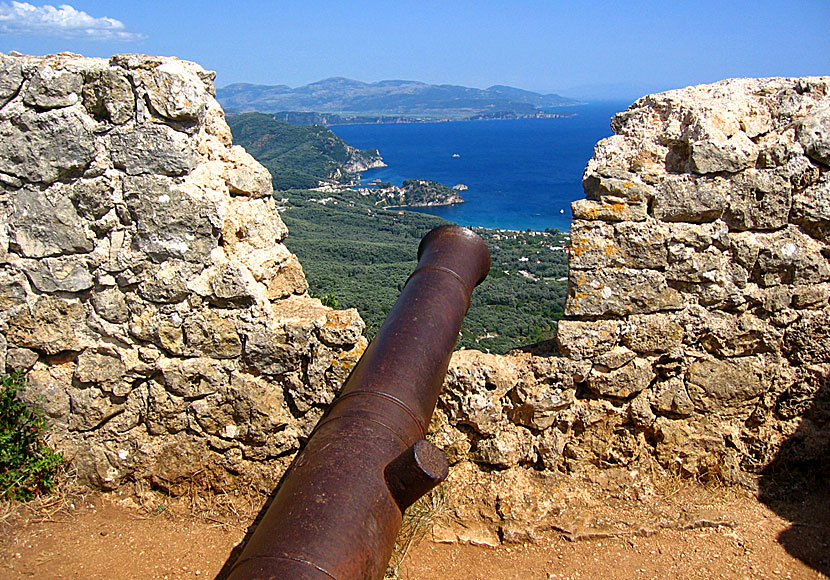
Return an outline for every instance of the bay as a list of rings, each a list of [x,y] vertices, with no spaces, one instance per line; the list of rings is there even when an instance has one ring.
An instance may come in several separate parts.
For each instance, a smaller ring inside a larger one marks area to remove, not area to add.
[[[331,130],[350,144],[361,149],[378,148],[388,166],[364,172],[363,183],[378,179],[400,185],[404,179],[429,179],[451,186],[464,183],[469,189],[460,193],[466,203],[449,206],[418,208],[420,212],[436,215],[460,225],[517,230],[556,228],[562,231],[568,230],[571,222],[570,202],[584,197],[581,184],[582,174],[597,142],[611,135],[610,117],[628,107],[628,102],[603,102],[565,108],[558,112],[575,115],[567,118],[396,124],[370,124],[330,126]]]

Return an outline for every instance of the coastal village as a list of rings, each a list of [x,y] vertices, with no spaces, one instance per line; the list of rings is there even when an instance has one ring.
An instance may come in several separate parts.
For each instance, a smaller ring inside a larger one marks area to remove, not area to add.
[[[562,261],[566,262],[569,251],[570,237],[569,233],[561,233],[556,230],[541,231],[521,231],[498,229],[472,228],[488,241],[494,251],[502,250],[501,246],[514,245],[518,244],[524,251],[520,251],[517,260],[513,251],[509,255],[511,259],[500,261],[501,266],[508,266],[507,270],[502,267],[502,271],[506,276],[511,274],[510,265],[516,268],[515,273],[533,282],[546,281],[567,282],[567,276],[544,276],[543,273],[548,273],[545,265]],[[562,258],[553,258],[547,251],[560,254]]]
[[[378,180],[374,180],[370,186],[362,186],[358,183],[351,182],[347,184],[331,183],[322,183],[311,191],[331,194],[324,199],[308,199],[324,205],[338,202],[332,195],[339,195],[355,193],[372,202],[374,206],[385,208],[423,207],[450,205],[465,202],[458,192],[468,189],[465,185],[459,184],[452,188],[431,180],[415,179],[407,179],[400,186]]]

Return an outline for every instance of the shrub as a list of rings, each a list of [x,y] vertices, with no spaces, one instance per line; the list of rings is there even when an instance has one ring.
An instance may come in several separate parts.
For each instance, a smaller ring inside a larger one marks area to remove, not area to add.
[[[26,383],[22,373],[3,376],[0,391],[0,499],[27,500],[49,491],[53,488],[56,471],[63,461],[61,454],[54,452],[46,446],[43,440],[43,432],[47,426],[42,409],[36,405],[30,405],[21,400],[17,394],[25,388]]]

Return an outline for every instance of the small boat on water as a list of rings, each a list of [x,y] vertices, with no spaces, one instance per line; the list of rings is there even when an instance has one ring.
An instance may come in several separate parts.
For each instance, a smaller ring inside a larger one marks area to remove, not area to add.
[[[456,153],[455,153],[451,156],[454,158],[459,158],[461,157],[460,154]]]

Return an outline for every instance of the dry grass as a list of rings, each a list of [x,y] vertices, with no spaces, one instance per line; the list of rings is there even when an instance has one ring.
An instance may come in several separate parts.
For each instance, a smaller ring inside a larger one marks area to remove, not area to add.
[[[387,568],[385,578],[396,580],[400,577],[400,570],[407,553],[416,546],[432,531],[433,525],[449,518],[451,513],[446,492],[446,486],[442,484],[420,499],[406,510],[396,542],[394,551]]]
[[[208,524],[213,527],[227,527],[246,530],[255,519],[267,499],[265,495],[254,489],[239,488],[228,491],[217,487],[215,483],[207,485],[206,480],[195,477],[179,483],[175,496],[150,487],[146,482],[135,482],[129,490],[125,489],[118,493],[128,495],[120,502],[124,504],[136,504],[145,517],[156,517],[161,515],[172,518],[194,519]]]
[[[78,484],[75,470],[70,466],[61,466],[55,478],[55,484],[50,493],[38,496],[31,500],[25,502],[10,500],[0,500],[0,529],[34,523],[64,521],[71,520],[74,507],[85,505],[91,490]]]

